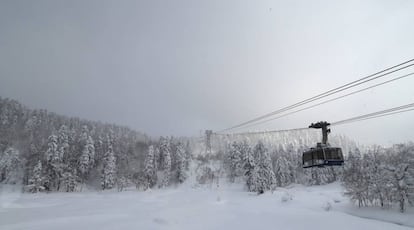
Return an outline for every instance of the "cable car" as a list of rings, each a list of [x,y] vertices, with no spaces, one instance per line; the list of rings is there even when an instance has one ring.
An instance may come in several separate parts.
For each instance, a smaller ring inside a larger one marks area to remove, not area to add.
[[[308,127],[311,128],[322,129],[322,143],[317,143],[316,147],[304,152],[302,158],[303,164],[303,168],[317,167],[334,166],[340,166],[344,164],[344,159],[343,154],[341,148],[335,147],[330,147],[327,141],[328,137],[328,133],[330,133],[330,129],[326,128],[331,124],[327,122],[319,122],[317,123],[313,123]]]

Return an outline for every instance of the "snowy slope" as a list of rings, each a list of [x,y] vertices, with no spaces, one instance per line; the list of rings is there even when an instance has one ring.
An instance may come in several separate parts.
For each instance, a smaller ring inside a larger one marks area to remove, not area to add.
[[[133,190],[119,193],[114,191],[104,192],[65,193],[45,194],[18,194],[14,192],[1,192],[0,207],[0,229],[4,230],[19,229],[31,229],[35,230],[56,229],[62,230],[69,229],[178,229],[182,230],[190,229],[307,229],[329,230],[334,229],[388,229],[410,229],[414,227],[413,210],[408,210],[404,215],[393,210],[367,209],[359,209],[350,204],[347,198],[342,195],[344,189],[338,184],[308,187],[296,185],[286,189],[281,189],[258,196],[254,194],[245,192],[240,186],[223,186],[211,189],[186,187],[140,192]]]

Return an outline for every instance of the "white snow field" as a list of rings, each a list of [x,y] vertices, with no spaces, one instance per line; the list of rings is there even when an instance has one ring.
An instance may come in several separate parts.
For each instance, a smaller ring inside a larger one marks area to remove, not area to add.
[[[119,192],[114,191],[98,192],[38,194],[21,194],[9,191],[0,193],[0,230],[25,229],[23,230],[68,229],[133,229],[137,230],[165,229],[190,230],[199,229],[235,229],[239,230],[250,229],[298,229],[308,230],[312,229],[325,230],[354,229],[375,230],[410,229],[414,228],[414,212],[411,208],[405,213],[400,213],[395,210],[384,210],[377,208],[358,208],[353,206],[343,194],[343,188],[337,183],[328,185],[308,187],[296,185],[286,189],[280,188],[273,192],[268,192],[260,196],[243,191],[242,186],[221,186],[221,188],[180,188],[156,190],[143,192],[134,190]]]

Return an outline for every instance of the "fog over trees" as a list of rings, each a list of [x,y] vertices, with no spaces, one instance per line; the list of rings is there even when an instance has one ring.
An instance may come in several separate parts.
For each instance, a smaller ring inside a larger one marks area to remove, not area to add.
[[[214,136],[212,140],[212,151],[207,153],[205,143],[198,138],[184,137],[161,137],[152,138],[144,134],[125,127],[58,115],[44,110],[32,110],[11,99],[0,98],[0,183],[21,185],[24,192],[78,192],[88,190],[107,190],[116,188],[120,191],[132,187],[139,190],[158,189],[177,186],[193,178],[198,186],[213,186],[223,179],[230,183],[243,183],[247,192],[261,193],[294,184],[319,185],[340,181],[346,189],[346,193],[358,206],[379,206],[385,208],[396,206],[403,212],[407,205],[414,205],[414,143],[399,144],[388,148],[379,146],[365,147],[358,144],[343,136],[334,136],[331,140],[331,144],[342,148],[345,154],[345,165],[341,167],[312,168],[303,169],[301,156],[304,150],[314,146],[320,137],[319,132],[293,132],[247,136],[228,135],[222,136]]]

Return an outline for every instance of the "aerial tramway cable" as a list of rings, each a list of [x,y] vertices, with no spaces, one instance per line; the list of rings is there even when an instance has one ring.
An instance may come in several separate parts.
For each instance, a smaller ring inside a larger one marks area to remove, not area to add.
[[[306,127],[302,127],[304,128],[299,128],[287,129],[279,130],[261,131],[246,132],[232,133],[213,133],[213,135],[225,136],[229,136],[246,135],[250,135],[263,134],[274,133],[285,132],[298,131],[307,130],[310,128]]]
[[[333,122],[328,126],[335,126],[360,121],[377,118],[385,116],[388,116],[401,113],[412,111],[414,111],[414,103],[410,103],[408,104],[391,108],[358,116],[341,120],[339,121]],[[309,129],[309,127],[306,127],[302,128],[289,129],[279,130],[262,131],[252,132],[243,132],[226,134],[218,133],[212,133],[215,135],[226,135],[230,136],[241,135],[262,134],[275,133],[279,132],[296,131],[305,130]]]
[[[362,120],[373,119],[373,118],[385,116],[394,114],[399,113],[406,112],[410,111],[414,109],[414,103],[409,103],[411,104],[408,104],[392,108],[367,114],[354,117],[331,123],[331,126],[335,126],[337,125],[349,123]]]
[[[334,101],[335,101],[342,98],[356,94],[367,90],[393,82],[407,77],[412,76],[414,75],[414,72],[411,72],[411,73],[382,82],[368,87],[339,96],[319,103],[296,110],[285,114],[262,121],[245,126],[244,128],[248,128],[249,127],[258,125],[281,118],[309,109]]]
[[[333,124],[336,125],[341,125],[355,122],[367,120],[373,119],[381,117],[388,116],[396,114],[404,113],[405,112],[414,111],[414,108],[410,109],[409,109],[397,111],[383,114],[369,117],[357,119],[353,120],[354,121],[345,122],[338,124]]]
[[[295,108],[323,98],[343,91],[379,78],[383,77],[401,70],[405,69],[414,65],[414,64],[404,65],[414,61],[414,59],[412,59],[399,64],[388,68],[367,76],[359,79],[338,87],[312,97],[294,104],[280,109],[264,115],[242,123],[238,125],[219,131],[220,133],[238,128],[245,126],[252,123],[257,122],[266,118]]]

